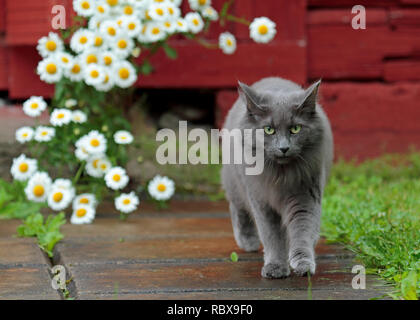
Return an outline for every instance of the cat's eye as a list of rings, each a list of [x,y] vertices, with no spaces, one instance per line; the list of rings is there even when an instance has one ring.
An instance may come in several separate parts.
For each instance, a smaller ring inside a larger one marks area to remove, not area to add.
[[[264,131],[267,135],[271,135],[275,133],[275,129],[270,126],[266,126],[264,127]]]
[[[293,134],[295,134],[299,133],[302,127],[301,125],[294,125],[294,126],[290,128],[290,132]]]

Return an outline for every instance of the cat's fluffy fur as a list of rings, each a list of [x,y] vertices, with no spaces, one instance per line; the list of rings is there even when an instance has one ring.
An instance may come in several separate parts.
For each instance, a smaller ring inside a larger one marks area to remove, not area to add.
[[[333,139],[329,122],[322,108],[316,101],[320,80],[305,90],[293,82],[279,78],[265,78],[250,86],[239,83],[239,92],[240,96],[228,114],[224,128],[229,129],[262,129],[266,126],[274,127],[275,133],[271,135],[264,134],[264,172],[260,175],[246,175],[244,171],[246,164],[225,164],[222,171],[222,179],[230,207],[234,236],[238,246],[247,251],[255,251],[259,249],[261,239],[264,249],[264,265],[261,273],[263,277],[272,278],[287,277],[290,273],[290,267],[299,275],[315,272],[315,257],[314,248],[319,236],[322,195],[329,173],[333,158]],[[290,127],[301,124],[301,130],[296,134],[291,134]],[[256,140],[244,142],[253,144]]]

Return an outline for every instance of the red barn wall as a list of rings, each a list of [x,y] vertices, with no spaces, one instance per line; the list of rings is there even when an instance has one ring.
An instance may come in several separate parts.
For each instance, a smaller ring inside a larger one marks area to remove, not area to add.
[[[218,50],[208,50],[195,43],[179,39],[173,40],[172,44],[179,52],[178,61],[168,60],[161,51],[152,60],[157,72],[149,77],[140,77],[138,86],[145,88],[213,88],[218,90],[216,110],[217,125],[221,126],[227,113],[237,96],[235,87],[238,80],[251,83],[265,76],[282,76],[303,85],[319,78],[323,79],[321,90],[321,100],[332,122],[338,156],[363,158],[378,155],[385,152],[404,152],[412,145],[420,147],[420,126],[417,120],[420,114],[420,6],[420,0],[361,0],[356,2],[367,7],[367,30],[355,30],[351,28],[351,7],[356,3],[352,0],[262,0],[237,1],[233,9],[235,14],[250,19],[255,16],[268,16],[276,22],[278,33],[274,41],[268,45],[259,45],[250,41],[248,27],[229,23],[226,28],[237,36],[239,49],[233,56],[226,56]],[[26,2],[11,0],[0,0],[0,90],[7,90],[11,99],[24,99],[31,95],[51,96],[53,87],[40,81],[35,71],[39,58],[35,48],[38,38],[50,32],[51,9],[54,4],[63,4],[68,10],[67,22],[72,19],[71,0],[42,0]],[[213,25],[205,39],[215,42],[222,29]],[[215,7],[220,9],[225,0],[213,0]],[[188,10],[188,5],[184,4],[184,10]]]

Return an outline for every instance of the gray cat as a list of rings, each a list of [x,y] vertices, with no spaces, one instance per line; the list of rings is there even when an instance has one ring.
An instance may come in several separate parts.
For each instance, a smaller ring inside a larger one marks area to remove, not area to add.
[[[297,275],[314,274],[316,266],[314,248],[319,236],[322,197],[333,159],[333,139],[329,122],[322,108],[316,101],[320,80],[305,90],[291,81],[273,77],[263,79],[249,87],[239,82],[239,92],[240,96],[228,114],[224,127],[229,130],[236,129],[264,129],[264,169],[261,175],[246,175],[244,171],[246,164],[224,164],[222,171],[222,180],[226,195],[230,203],[230,210],[235,240],[239,247],[247,251],[255,251],[259,249],[261,239],[264,249],[264,265],[261,272],[262,276],[268,278],[280,278],[289,276],[291,267]],[[256,144],[256,138],[243,143]]]

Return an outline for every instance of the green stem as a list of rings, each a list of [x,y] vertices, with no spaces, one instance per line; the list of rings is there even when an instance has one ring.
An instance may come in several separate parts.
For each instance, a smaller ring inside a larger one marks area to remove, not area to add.
[[[226,17],[227,20],[242,24],[247,25],[245,26],[249,26],[251,23],[247,20],[244,18],[237,17],[233,15],[229,14]]]
[[[73,180],[73,185],[76,186],[76,185],[79,180],[85,166],[85,162],[82,162],[82,163],[79,168],[76,174],[76,175]]]
[[[195,41],[204,47],[208,49],[217,49],[219,48],[217,44],[214,44],[207,41],[201,38],[194,38]]]

